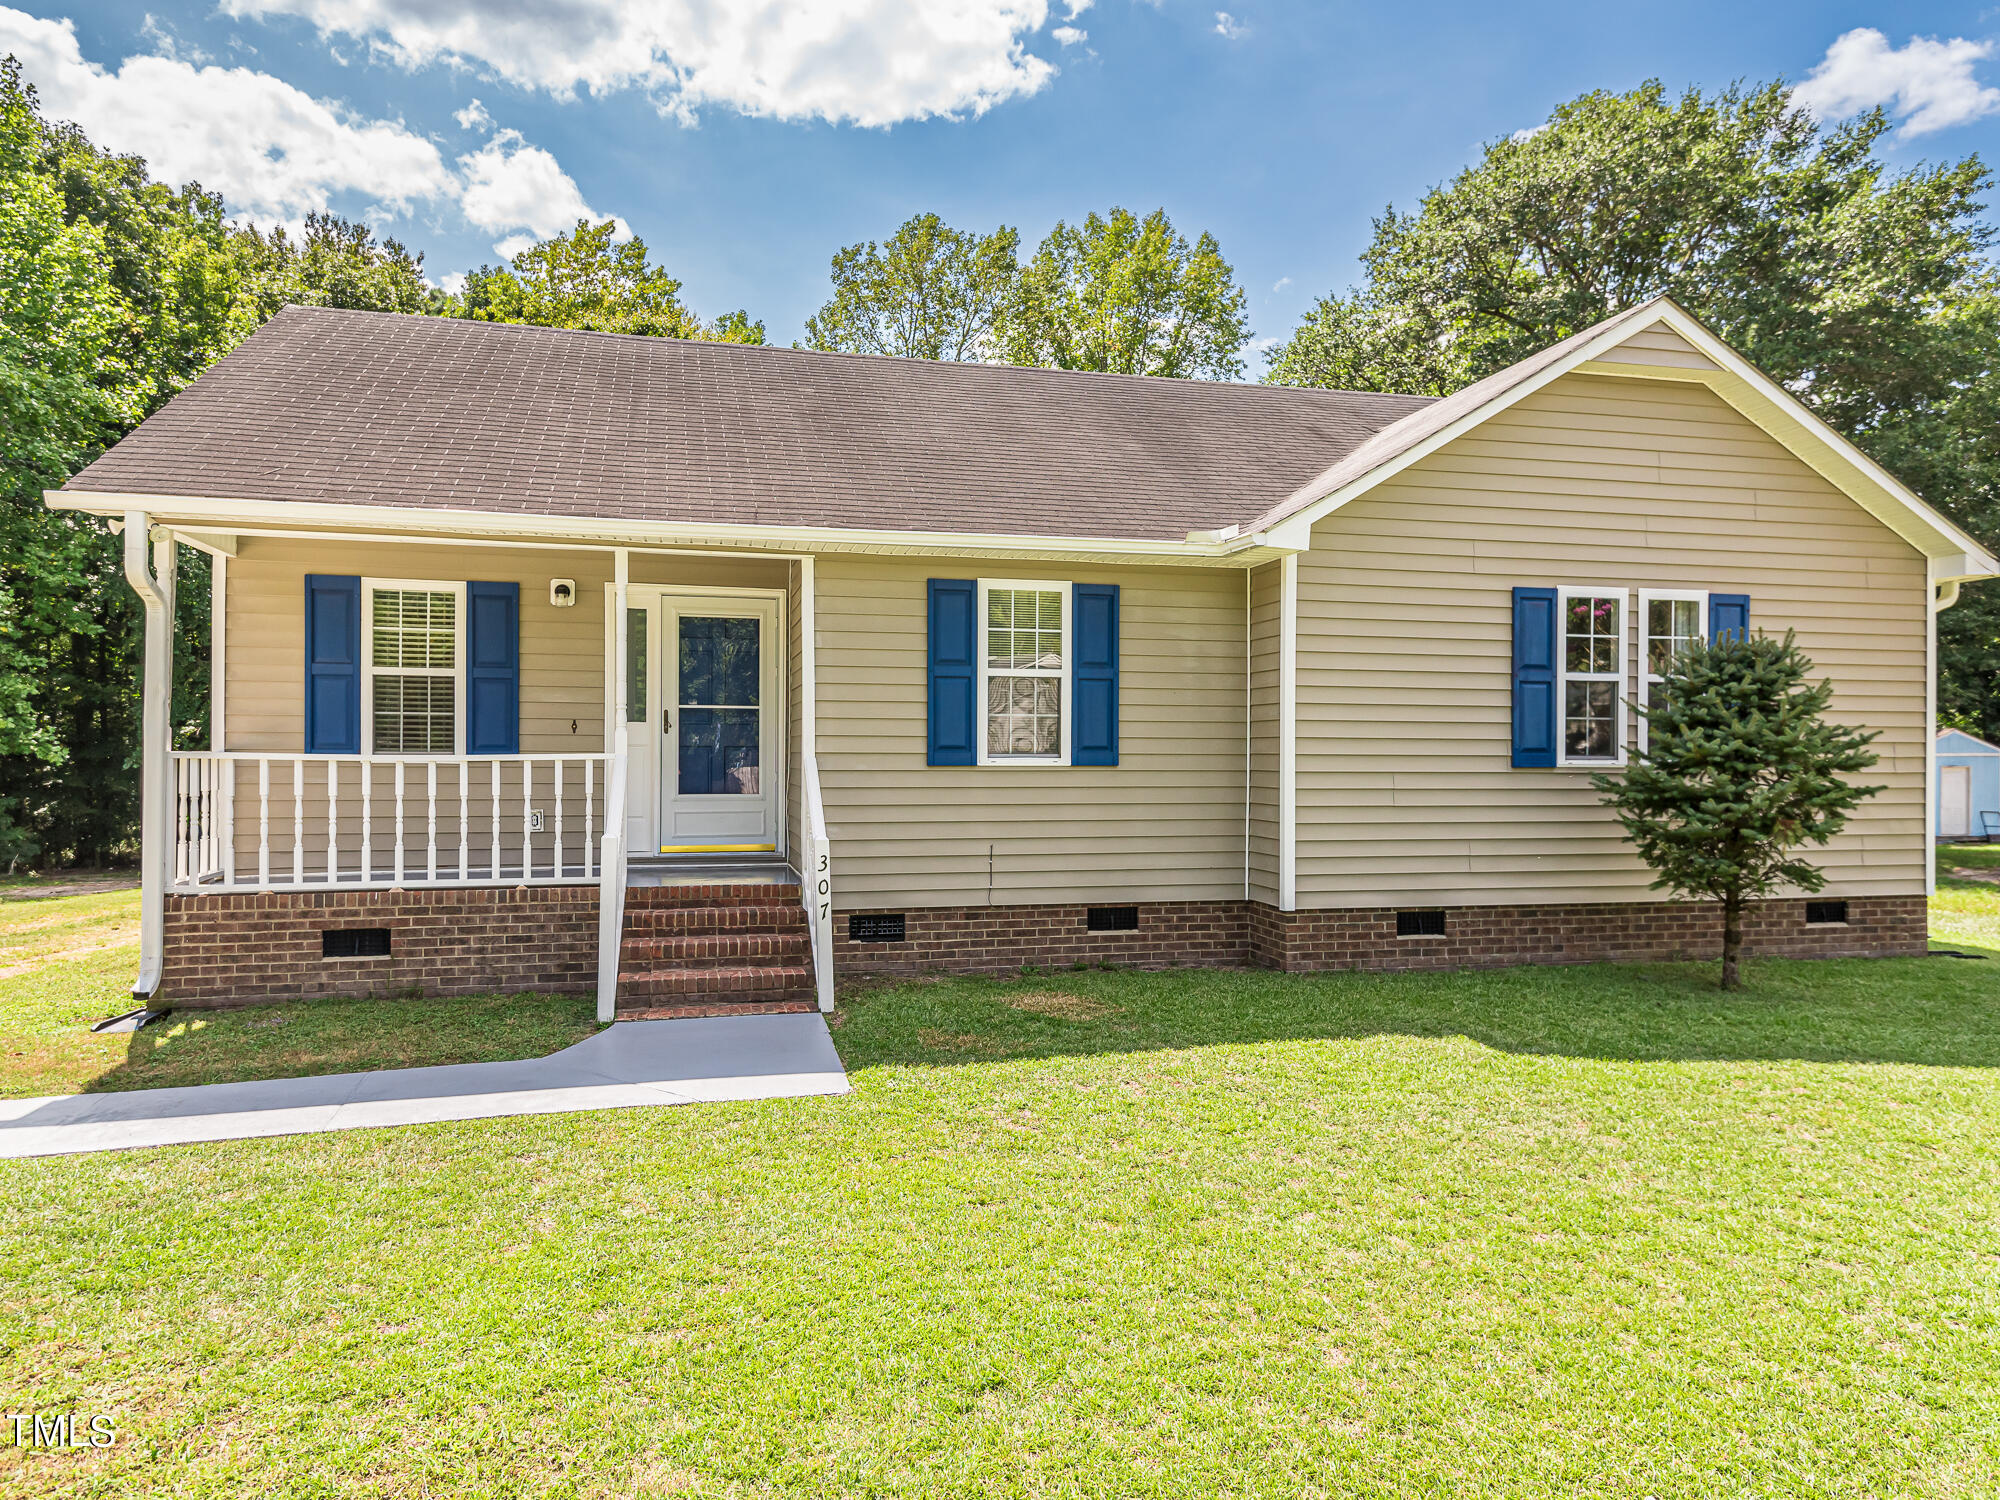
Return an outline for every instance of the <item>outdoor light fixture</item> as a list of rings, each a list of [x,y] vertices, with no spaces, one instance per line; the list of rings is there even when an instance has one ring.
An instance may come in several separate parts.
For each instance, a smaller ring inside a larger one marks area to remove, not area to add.
[[[576,587],[573,579],[557,578],[550,581],[550,599],[551,605],[558,608],[569,607],[575,603]]]

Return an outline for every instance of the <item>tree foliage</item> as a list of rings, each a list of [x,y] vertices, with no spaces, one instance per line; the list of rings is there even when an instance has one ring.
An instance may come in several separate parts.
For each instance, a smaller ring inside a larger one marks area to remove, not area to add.
[[[1019,281],[1018,232],[1003,226],[983,236],[949,227],[937,214],[912,216],[883,246],[871,241],[848,246],[835,253],[830,269],[834,295],[806,322],[807,347],[934,360],[977,361],[989,356],[995,322]]]
[[[508,267],[484,266],[469,275],[457,310],[464,317],[480,321],[763,345],[765,328],[739,309],[707,325],[680,300],[681,282],[650,260],[645,242],[635,236],[616,244],[617,222],[579,220],[573,230],[519,252]]]
[[[1158,209],[1142,220],[1123,208],[1115,208],[1106,216],[1090,213],[1079,227],[1059,221],[1020,273],[1013,294],[1002,305],[992,334],[997,357],[1010,364],[1172,377],[1241,378],[1241,351],[1249,337],[1245,297],[1213,237],[1205,232],[1191,244]]]
[[[1532,135],[1498,141],[1448,184],[1428,192],[1414,212],[1385,211],[1363,256],[1364,284],[1323,299],[1271,359],[1267,379],[1286,384],[1444,395],[1651,296],[1670,294],[1835,427],[1988,545],[2000,544],[2000,281],[1988,256],[1992,231],[1980,216],[1989,173],[1976,156],[1891,173],[1875,151],[1891,126],[1879,111],[1830,129],[1795,107],[1783,83],[1674,98],[1652,82],[1627,94],[1591,93],[1563,105]],[[1975,589],[1940,619],[1942,716],[1990,737],[2000,734],[2000,588]]]
[[[176,189],[151,181],[142,160],[97,149],[75,126],[46,120],[13,59],[0,62],[0,865],[39,851],[45,860],[101,862],[131,848],[137,812],[136,756],[141,618],[123,577],[119,543],[95,520],[46,509],[41,499],[288,302],[412,311],[434,309],[439,295],[423,283],[420,260],[392,241],[377,246],[366,227],[315,215],[299,239],[230,225],[220,198],[192,184]],[[204,558],[184,548],[178,595],[176,692],[172,718],[178,743],[200,743],[208,695],[208,575]]]
[[[1823,845],[1844,826],[1849,812],[1882,787],[1856,786],[1843,779],[1877,762],[1868,745],[1877,737],[1823,721],[1833,690],[1831,681],[1808,682],[1813,666],[1789,633],[1784,639],[1727,637],[1711,645],[1696,641],[1676,655],[1646,716],[1648,745],[1624,773],[1592,776],[1645,863],[1655,872],[1654,888],[1723,904],[1722,988],[1738,988],[1742,905],[1787,885],[1810,892],[1824,888],[1825,876],[1800,852],[1808,845]]]

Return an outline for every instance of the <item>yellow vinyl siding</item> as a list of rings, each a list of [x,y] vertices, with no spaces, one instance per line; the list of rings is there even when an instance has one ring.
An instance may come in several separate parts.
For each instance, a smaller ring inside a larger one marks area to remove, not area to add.
[[[1280,637],[1282,606],[1282,564],[1272,563],[1253,570],[1250,576],[1250,631],[1251,755],[1249,835],[1249,892],[1253,899],[1276,905],[1279,899],[1280,865]]]
[[[303,748],[304,577],[308,573],[454,581],[517,581],[520,586],[521,753],[598,753],[604,748],[604,589],[612,577],[609,553],[466,546],[245,538],[228,568],[227,749],[296,752]],[[632,581],[714,586],[784,588],[788,566],[782,561],[666,557],[639,553],[632,558]],[[560,610],[549,602],[549,579],[568,577],[577,582],[577,604]]]
[[[1628,690],[1637,661],[1637,590],[1676,588],[1749,594],[1753,629],[1780,634],[1789,627],[1835,686],[1834,717],[1884,732],[1868,782],[1887,786],[1820,857],[1836,894],[1919,894],[1924,887],[1925,565],[1918,553],[1701,386],[1570,374],[1322,521],[1299,568],[1299,903],[1304,907],[1659,899],[1582,770],[1511,769],[1511,590],[1515,585],[1614,584],[1626,588]]]
[[[1719,367],[1679,334],[1662,322],[1656,322],[1626,338],[1622,343],[1597,357],[1604,362],[1713,370]]]
[[[818,752],[835,855],[836,899],[841,908],[1241,898],[1243,883],[1245,691],[1243,577],[1241,570],[1110,568],[1078,564],[920,560],[836,554],[818,559]],[[931,767],[927,765],[927,579],[984,577],[1048,578],[1120,584],[1120,764],[1116,767]]]

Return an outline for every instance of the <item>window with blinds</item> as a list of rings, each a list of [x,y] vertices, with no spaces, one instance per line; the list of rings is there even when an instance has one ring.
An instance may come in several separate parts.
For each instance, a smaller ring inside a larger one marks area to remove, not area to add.
[[[377,587],[371,591],[370,612],[371,644],[368,658],[372,720],[371,749],[376,754],[453,754],[456,748],[458,660],[458,596],[453,590]]]

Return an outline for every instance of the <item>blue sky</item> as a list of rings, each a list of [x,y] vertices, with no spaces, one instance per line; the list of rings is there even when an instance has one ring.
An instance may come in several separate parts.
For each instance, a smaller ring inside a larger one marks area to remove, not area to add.
[[[1488,140],[1538,123],[1557,102],[1590,88],[1626,89],[1649,77],[1712,88],[1740,79],[1808,80],[1822,114],[1883,102],[1905,120],[1888,153],[1895,163],[2000,152],[2000,9],[1940,4],[1759,3],[1323,4],[1204,0],[759,0],[512,0],[497,26],[477,0],[208,0],[192,4],[0,0],[0,51],[19,54],[51,113],[76,118],[102,142],[147,154],[168,177],[198,176],[247,217],[294,221],[315,206],[362,217],[424,251],[434,279],[473,267],[585,210],[622,219],[685,284],[684,297],[705,316],[742,305],[788,342],[827,293],[827,259],[843,243],[885,236],[912,213],[933,209],[961,228],[1015,224],[1029,246],[1057,219],[1109,207],[1166,208],[1183,232],[1213,231],[1246,288],[1259,341],[1285,336],[1317,295],[1351,283],[1372,215],[1453,174]]]

